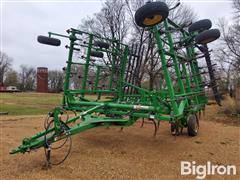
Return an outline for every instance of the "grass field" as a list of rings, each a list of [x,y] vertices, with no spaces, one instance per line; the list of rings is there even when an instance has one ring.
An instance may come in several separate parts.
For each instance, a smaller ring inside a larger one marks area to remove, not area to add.
[[[45,114],[55,107],[61,104],[62,97],[62,93],[43,93],[27,92],[25,93],[0,93],[0,112],[8,112],[10,116],[11,115],[38,115]],[[87,95],[86,98],[90,100],[96,100],[97,96],[95,95]],[[103,96],[102,95],[101,100],[107,100],[108,98],[107,96]]]
[[[9,115],[32,115],[45,114],[48,112],[57,105],[61,103],[62,94],[46,93],[1,93],[0,96],[0,112],[9,112]]]

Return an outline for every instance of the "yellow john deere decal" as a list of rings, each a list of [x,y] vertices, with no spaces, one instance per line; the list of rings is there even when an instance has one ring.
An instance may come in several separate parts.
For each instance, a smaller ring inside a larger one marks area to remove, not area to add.
[[[160,15],[156,15],[151,18],[145,18],[143,22],[143,24],[148,25],[153,25],[158,23],[162,20],[162,16]]]

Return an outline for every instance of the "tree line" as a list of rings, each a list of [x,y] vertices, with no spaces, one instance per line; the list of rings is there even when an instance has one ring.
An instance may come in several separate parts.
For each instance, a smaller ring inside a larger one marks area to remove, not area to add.
[[[107,0],[103,5],[102,9],[91,17],[85,18],[79,26],[79,29],[91,32],[107,38],[117,38],[122,42],[127,44],[138,43],[140,50],[144,45],[143,62],[138,75],[138,86],[143,86],[150,90],[157,89],[160,80],[162,79],[163,87],[166,83],[163,75],[161,63],[155,41],[151,33],[143,28],[137,26],[134,19],[134,14],[136,10],[147,2],[146,0]],[[211,57],[214,62],[218,65],[216,69],[218,78],[218,83],[221,89],[222,93],[228,93],[232,95],[239,89],[240,83],[240,0],[232,0],[232,7],[233,11],[232,18],[227,20],[223,18],[218,20],[218,27],[221,32],[221,39],[217,41],[220,42],[215,47]],[[187,30],[188,26],[199,19],[196,13],[188,6],[182,3],[178,8],[174,9],[169,12],[169,18]],[[166,2],[170,8],[174,7],[177,4],[178,0],[170,0]],[[174,39],[179,37],[179,32],[173,32],[172,35]],[[205,65],[199,61],[200,67]],[[173,70],[172,74],[173,80],[175,75]],[[230,24],[226,23],[228,22],[233,22]],[[210,80],[205,77],[206,80]],[[182,52],[177,52],[181,54]]]
[[[166,84],[162,71],[161,63],[160,59],[154,38],[151,33],[137,26],[134,19],[134,14],[137,9],[146,3],[146,0],[106,0],[102,5],[102,9],[97,13],[90,17],[83,19],[78,28],[107,38],[115,38],[128,45],[135,43],[139,44],[138,48],[142,49],[144,45],[143,60],[138,76],[138,86],[143,86],[148,89],[156,89],[159,85],[159,81],[162,80],[162,85]],[[240,5],[240,1],[236,0],[232,0],[233,14],[232,23],[228,25],[227,20],[221,19],[220,18],[218,26],[221,31],[221,38],[217,47],[212,56],[213,59],[218,65],[217,73],[220,78],[219,83],[223,92],[232,94],[233,90],[240,86]],[[17,72],[11,68],[12,58],[8,57],[5,53],[1,52],[0,73],[0,84],[4,83],[6,85],[15,85],[21,90],[34,90],[36,87],[36,69],[25,65],[20,65],[20,71]],[[188,6],[182,3],[179,7],[170,11],[169,18],[178,23],[180,27],[187,28],[193,22],[198,20],[197,14]],[[64,76],[62,70],[49,70],[49,90],[52,91],[57,92],[62,90]],[[176,0],[167,1],[169,8],[174,7],[177,2]],[[172,33],[174,39],[180,36],[178,32]],[[172,71],[172,77],[174,77],[174,71]]]
[[[232,23],[228,24],[229,20],[224,18],[219,19],[218,27],[219,27],[221,31],[221,35],[220,44],[214,54],[214,59],[219,66],[218,72],[220,77],[221,87],[222,91],[227,92],[229,92],[230,96],[236,96],[237,91],[239,91],[240,87],[240,1],[238,0],[233,0],[232,3],[233,14],[233,18],[231,19]],[[239,93],[239,98],[240,96],[240,91]]]
[[[134,16],[135,11],[142,6],[148,1],[144,0],[107,0],[103,5],[102,9],[97,13],[90,17],[85,18],[79,26],[79,29],[93,33],[102,36],[106,38],[117,39],[121,42],[129,45],[130,47],[133,43],[135,44],[139,44],[137,52],[144,47],[143,62],[138,73],[136,78],[138,83],[136,85],[141,87],[143,84],[145,88],[152,90],[158,88],[160,79],[164,79],[162,71],[161,63],[155,41],[153,35],[149,31],[136,25],[135,21]],[[196,13],[187,5],[181,4],[179,7],[170,11],[169,18],[176,22],[183,27],[187,27],[191,22],[196,21],[197,17]],[[166,2],[170,8],[176,5],[177,1],[175,0],[171,0]],[[176,31],[173,36],[177,37],[179,35]],[[163,86],[167,84],[163,81]]]
[[[24,91],[32,91],[36,90],[37,72],[35,67],[25,65],[21,65],[19,69],[19,71],[14,70],[12,66],[14,60],[5,53],[0,51],[0,85],[3,86],[16,86],[19,90]],[[63,87],[63,80],[64,74],[63,76],[63,71],[59,70],[49,70],[48,73],[48,87],[50,92],[58,92],[62,91]]]

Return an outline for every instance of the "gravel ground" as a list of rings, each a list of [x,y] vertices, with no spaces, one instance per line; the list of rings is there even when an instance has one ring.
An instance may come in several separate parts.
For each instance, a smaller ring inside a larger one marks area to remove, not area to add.
[[[174,137],[169,134],[169,125],[167,122],[161,123],[159,132],[157,133],[157,137],[153,138],[153,132],[154,128],[152,123],[145,123],[144,127],[140,128],[141,122],[137,122],[134,126],[127,128],[120,132],[118,128],[104,128],[92,129],[77,135],[73,137],[73,145],[71,153],[67,160],[62,164],[46,170],[44,167],[45,162],[43,149],[22,155],[23,154],[10,155],[9,150],[19,145],[22,139],[42,130],[43,122],[43,116],[1,116],[1,163],[0,171],[2,179],[194,179],[196,176],[180,176],[180,163],[182,160],[187,161],[196,161],[196,164],[205,164],[210,160],[212,164],[225,165],[232,164],[237,166],[237,176],[207,176],[207,179],[240,179],[240,151],[239,147],[240,132],[239,124],[225,123],[227,120],[222,117],[214,115],[211,108],[208,108],[205,117],[201,119],[200,130],[197,137],[188,137],[185,129],[182,136]],[[62,153],[55,153],[56,156]]]

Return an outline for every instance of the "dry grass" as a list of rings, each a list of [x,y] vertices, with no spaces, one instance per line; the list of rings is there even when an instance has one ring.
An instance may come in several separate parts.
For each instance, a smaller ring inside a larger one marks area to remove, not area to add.
[[[37,115],[46,114],[55,107],[61,104],[61,102],[63,94],[59,93],[41,93],[31,92],[33,93],[27,92],[21,92],[19,93],[0,93],[0,112],[8,112],[10,116],[11,115]],[[86,97],[91,100],[95,100],[97,96],[95,95],[87,95]],[[102,96],[102,97],[104,101],[105,96]]]
[[[21,93],[1,93],[0,96],[0,105],[1,103],[0,110],[2,112],[8,112],[10,116],[11,115],[28,115],[45,114],[51,110],[53,108],[61,103],[61,99],[62,95],[61,94],[49,93],[23,93],[19,92]]]
[[[235,116],[240,117],[240,107],[239,102],[236,101],[238,100],[233,100],[235,99],[228,97],[230,96],[226,96],[222,104],[222,107],[219,108],[218,111],[219,114],[223,114],[231,116]]]

